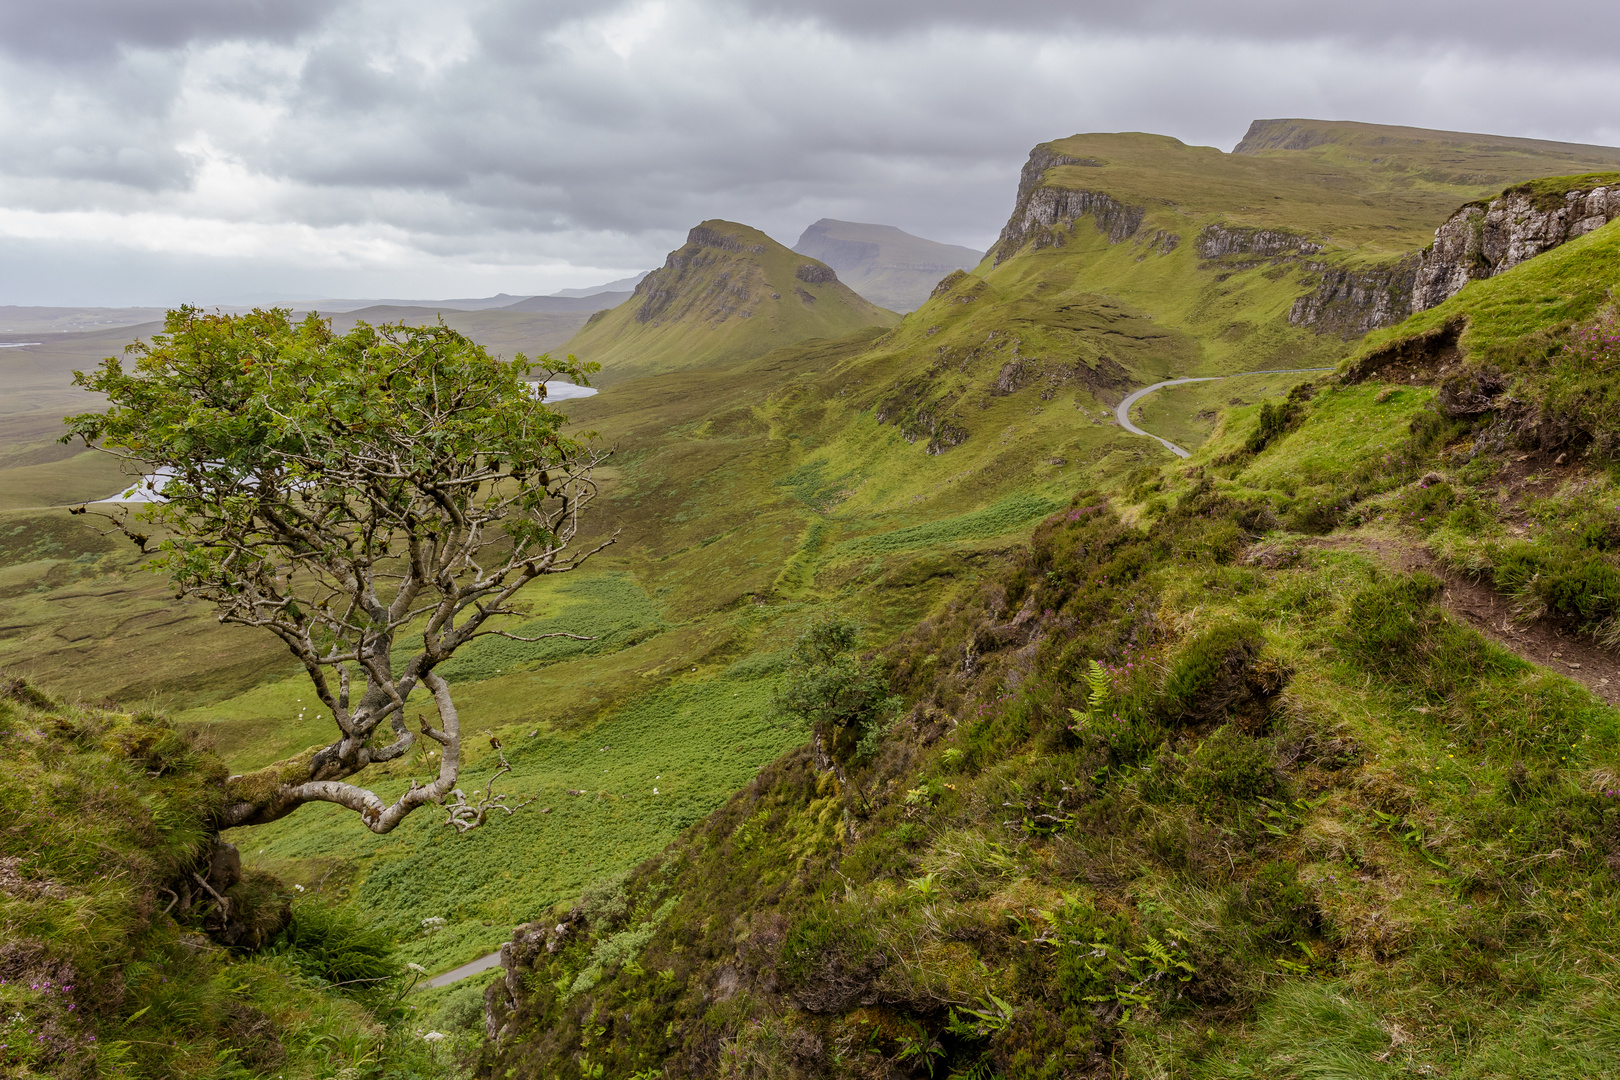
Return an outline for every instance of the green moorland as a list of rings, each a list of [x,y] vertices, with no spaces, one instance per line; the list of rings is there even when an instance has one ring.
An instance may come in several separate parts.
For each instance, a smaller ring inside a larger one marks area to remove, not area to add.
[[[1120,664],[1123,644],[1170,668],[1204,629],[1253,618],[1259,725],[1245,735],[1287,752],[1275,703],[1310,688],[1382,745],[1383,720],[1409,705],[1441,727],[1454,721],[1395,677],[1335,656],[1349,599],[1382,580],[1387,522],[1366,521],[1366,551],[1301,543],[1297,565],[1238,566],[1256,535],[1320,534],[1367,500],[1399,494],[1426,443],[1431,390],[1366,382],[1292,403],[1256,403],[1309,376],[1264,376],[1189,385],[1146,400],[1140,421],[1200,453],[1187,465],[1112,424],[1112,406],[1127,388],[1171,376],[1333,365],[1398,340],[1387,331],[1365,346],[1286,324],[1286,314],[1316,274],[1305,260],[1199,259],[1191,239],[1207,223],[1249,220],[1256,187],[1217,198],[1232,157],[1144,136],[1066,139],[1070,154],[1151,159],[1185,203],[1154,202],[1138,235],[1114,245],[1084,217],[1052,244],[955,276],[901,323],[773,350],[765,335],[729,357],[666,357],[670,371],[611,380],[599,397],[567,403],[571,417],[617,447],[595,525],[619,542],[577,575],[533,586],[534,627],[586,627],[589,645],[494,643],[458,656],[452,674],[464,718],[504,740],[515,769],[501,784],[537,803],[456,841],[425,811],[382,839],[317,808],[233,837],[251,866],[361,915],[400,944],[401,956],[436,973],[499,946],[516,925],[566,912],[591,883],[598,924],[535,985],[568,982],[555,1000],[536,996],[498,1052],[523,1075],[626,1075],[666,1058],[675,1072],[950,1068],[1022,1074],[998,1031],[1067,1024],[1029,1010],[997,1027],[1003,985],[951,983],[927,1008],[852,975],[872,1025],[848,1027],[852,1006],[792,1008],[810,983],[757,981],[765,967],[791,971],[780,938],[836,897],[923,896],[922,912],[974,904],[995,927],[1000,884],[1058,883],[1127,920],[1118,965],[1167,940],[1145,904],[1185,904],[1181,881],[1147,846],[1167,806],[1196,854],[1223,842],[1230,878],[1188,879],[1209,906],[1249,880],[1252,829],[1225,840],[1223,811],[1138,793],[1145,810],[1116,835],[1106,800],[1044,839],[1007,830],[1001,776],[1030,787],[1028,768],[1076,748],[1047,740],[1047,713],[1023,728],[1010,709],[1038,673],[1066,711],[1080,658]],[[0,663],[68,696],[166,709],[198,749],[240,772],[328,738],[295,674],[270,645],[210,624],[208,613],[175,603],[132,554],[21,495],[0,518],[4,607]],[[1370,202],[1417,243],[1458,204],[1549,171],[1588,171],[1608,163],[1491,149],[1444,174],[1436,160],[1473,158],[1438,138],[1374,155],[1331,146],[1331,142],[1258,154],[1286,184],[1268,222],[1353,239]],[[807,729],[778,717],[769,702],[794,672],[793,641],[827,611],[865,623],[914,719],[856,778],[866,791],[855,805],[801,752]],[[1463,292],[1452,304],[1509,304],[1491,289],[1546,266],[1575,267],[1549,291],[1586,298],[1512,334],[1560,349],[1565,319],[1590,320],[1613,278],[1610,229]],[[1118,769],[1153,770],[1160,744],[1187,758],[1236,706],[1215,689],[1204,720],[1165,719],[1163,688],[1135,674],[1119,689],[1145,750]],[[935,932],[901,921],[928,970],[1018,972],[1013,942],[969,920]],[[1243,967],[1244,993],[1191,1019],[1218,1046],[1279,998]],[[471,1047],[486,976],[412,1000]],[[1053,877],[1041,844],[1071,843],[1110,836],[1138,877],[1077,861]],[[1269,804],[1235,801],[1244,822],[1320,794],[1285,768],[1270,783],[1253,768]],[[1342,947],[1301,937],[1328,961],[1281,957],[1344,980],[1330,992],[1372,1010]],[[1074,1004],[1103,1033],[1159,1014],[1118,998]],[[1322,825],[1379,857],[1393,832],[1353,816]],[[980,711],[1003,725],[977,757],[943,758]],[[944,861],[961,831],[965,865],[1015,860],[962,892]],[[742,851],[727,831],[756,794],[772,807]],[[1261,609],[1297,591],[1299,639],[1287,637]],[[1529,380],[1535,364],[1509,349],[1497,367]],[[374,783],[402,786],[419,763],[400,763]],[[1399,334],[1421,334],[1452,324],[1427,313]],[[670,845],[656,904],[650,859]],[[483,785],[491,762],[473,754],[466,782]],[[1211,195],[1195,201],[1193,172],[1208,167]],[[1340,205],[1322,195],[1349,182],[1362,194]],[[1204,478],[1242,496],[1190,495]],[[594,968],[602,990],[566,993]],[[898,973],[894,952],[870,952],[870,963]],[[633,1020],[606,1022],[620,991]],[[950,1008],[981,1036],[950,1034]],[[1094,189],[1107,167],[1071,166]],[[1532,518],[1501,510],[1505,535]],[[1144,881],[1165,895],[1136,895],[1119,884]],[[1399,250],[1366,230],[1367,251]],[[1558,491],[1541,511],[1556,532]],[[1277,438],[1248,451],[1260,423]],[[1300,861],[1281,839],[1271,859]],[[1152,241],[1173,226],[1185,243]],[[1459,348],[1485,348],[1472,328]]]
[[[1620,961],[1612,950],[1620,882],[1620,664],[1600,645],[1611,616],[1559,598],[1611,603],[1620,492],[1610,406],[1620,349],[1620,227],[1613,225],[1498,278],[1470,285],[1440,317],[1464,323],[1461,351],[1432,350],[1431,318],[1417,318],[1364,345],[1338,372],[1222,415],[1218,430],[1189,461],[1142,468],[1124,483],[1077,493],[1011,560],[872,657],[907,708],[853,718],[864,738],[832,739],[834,771],[805,749],[784,756],[657,858],[518,934],[517,996],[495,991],[498,1037],[482,1058],[490,1076],[878,1076],[1613,1076],[1620,1057]],[[1478,535],[1500,587],[1525,601],[1510,618],[1564,635],[1555,670],[1525,661],[1519,633],[1493,624],[1485,636],[1458,605],[1471,579],[1446,577],[1462,535]],[[1532,557],[1540,576],[1501,578]],[[1490,408],[1460,392],[1485,382]]]

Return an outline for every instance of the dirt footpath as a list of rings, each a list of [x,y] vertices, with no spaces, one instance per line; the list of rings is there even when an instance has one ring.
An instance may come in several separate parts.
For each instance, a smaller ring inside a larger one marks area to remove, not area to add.
[[[1527,661],[1556,671],[1582,684],[1610,705],[1620,706],[1620,657],[1586,637],[1566,632],[1544,619],[1522,624],[1514,619],[1511,603],[1492,588],[1441,566],[1419,543],[1361,537],[1329,537],[1301,544],[1367,551],[1388,565],[1407,571],[1425,570],[1446,583],[1441,602],[1452,614]]]

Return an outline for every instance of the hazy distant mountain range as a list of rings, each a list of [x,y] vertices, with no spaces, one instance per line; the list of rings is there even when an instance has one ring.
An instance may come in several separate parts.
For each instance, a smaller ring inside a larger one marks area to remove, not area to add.
[[[837,270],[841,280],[861,296],[882,307],[905,314],[921,306],[940,279],[956,270],[969,271],[982,260],[984,253],[970,248],[933,242],[886,225],[848,222],[825,218],[807,227],[792,250],[816,258]]]

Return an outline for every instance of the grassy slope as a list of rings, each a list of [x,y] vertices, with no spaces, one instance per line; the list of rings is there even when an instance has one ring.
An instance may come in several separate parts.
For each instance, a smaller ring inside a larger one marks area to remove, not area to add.
[[[1451,552],[1449,533],[1498,524],[1615,572],[1613,446],[1576,465],[1558,457],[1594,443],[1529,446],[1475,441],[1514,409],[1450,419],[1434,406],[1439,363],[1390,371],[1395,383],[1325,381],[1257,451],[1255,406],[1231,407],[1199,454],[1076,500],[1044,525],[1016,564],[906,634],[888,653],[912,710],[874,761],[851,772],[867,798],[845,793],[803,753],[779,760],[720,811],[634,875],[616,905],[590,900],[559,951],[526,951],[520,1007],[486,1062],[495,1075],[575,1077],[600,1064],[609,1076],[657,1065],[671,1076],[1065,1075],[1607,1077],[1620,1057],[1620,965],[1608,945],[1620,906],[1620,714],[1572,680],[1522,660],[1446,613],[1438,579],[1400,570],[1386,552]],[[1556,392],[1565,297],[1602,294],[1620,273],[1614,226],[1459,295],[1455,309],[1476,314],[1461,363],[1501,365],[1522,400]],[[1091,659],[1106,665],[1100,702],[1086,676]],[[1422,316],[1385,336],[1411,339],[1430,325]],[[1613,366],[1585,376],[1612,388]]]
[[[357,1000],[323,989],[285,956],[241,957],[209,943],[194,924],[171,917],[173,892],[163,889],[190,868],[204,843],[212,777],[223,768],[154,718],[61,705],[23,683],[0,681],[0,748],[8,780],[3,797],[7,822],[0,847],[0,1069],[9,1077],[117,1077],[144,1080],[219,1078],[411,1077],[437,1073],[445,1065],[404,1026],[391,1030]],[[276,886],[257,878],[259,901]],[[288,894],[269,897],[269,906],[287,903]],[[250,894],[232,891],[238,905]]]
[[[566,352],[603,364],[603,382],[689,367],[736,362],[812,338],[837,338],[865,327],[891,325],[897,316],[866,301],[838,281],[806,282],[795,276],[802,266],[822,264],[791,251],[756,229],[715,219],[697,227],[722,238],[738,250],[689,242],[671,255],[669,264],[645,278],[628,301],[591,321],[566,345]],[[668,292],[668,300],[646,321],[637,318],[655,291]]]
[[[570,846],[570,810],[556,792],[583,783],[590,754],[619,741],[596,737],[617,722],[646,726],[693,701],[706,703],[716,722],[682,734],[679,769],[690,776],[685,813],[700,814],[801,735],[759,726],[777,654],[816,611],[832,607],[868,620],[882,639],[912,625],[1012,557],[1009,546],[1070,493],[1164,459],[1155,444],[1125,435],[1107,421],[1114,367],[1132,384],[1168,375],[1334,362],[1349,347],[1280,325],[1301,284],[1269,266],[1201,267],[1188,242],[1166,256],[1129,242],[1113,246],[1082,220],[1064,247],[1029,253],[964,280],[889,331],[777,351],[756,360],[621,381],[597,398],[570,403],[574,417],[622,447],[600,524],[625,530],[577,594],[555,593],[560,612],[623,607],[626,630],[611,635],[612,650],[572,656],[471,659],[460,684],[465,714],[522,748],[514,789],[539,792],[556,810],[497,825],[466,848],[469,899],[447,913],[437,897],[380,891],[380,882],[424,872],[443,856],[428,818],[390,841],[374,842],[337,817],[306,811],[244,847],[295,878],[363,901],[412,938],[422,917],[451,915],[449,927],[410,946],[423,963],[443,968],[499,943],[512,924],[592,877],[624,870],[661,847],[678,819],[624,816],[621,804],[637,780],[659,775],[656,735],[621,761],[604,760],[607,796],[565,797],[588,821],[617,822],[616,843],[588,852]],[[326,737],[319,725],[298,719],[297,682],[279,682],[280,659],[244,657],[214,635],[187,634],[202,669],[171,653],[180,635],[100,623],[109,648],[56,668],[66,687],[95,697],[108,685],[153,687],[202,724],[237,769]],[[26,598],[40,613],[38,636],[16,644],[13,659],[46,655],[55,586],[23,559]],[[1190,231],[1203,220],[1161,206],[1147,221]],[[505,844],[546,857],[516,872]],[[936,454],[926,449],[954,427],[967,439]],[[1315,189],[1301,185],[1294,202],[1308,214]],[[156,654],[175,661],[142,684]],[[1012,393],[994,387],[1010,363]],[[264,684],[243,695],[244,678]]]

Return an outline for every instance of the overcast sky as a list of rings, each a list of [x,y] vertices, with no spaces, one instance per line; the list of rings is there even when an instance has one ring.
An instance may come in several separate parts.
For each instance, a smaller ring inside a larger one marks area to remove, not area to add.
[[[1229,150],[1255,117],[1348,119],[1620,145],[1620,5],[1592,0],[1502,4],[1499,0],[1153,0],[293,0],[0,0],[0,304],[159,304],[329,297],[464,297],[584,286],[655,266],[695,222],[717,216],[754,224],[787,244],[820,216],[893,224],[932,239],[986,248],[1010,210],[1018,169],[1033,144],[1081,131],[1147,130]]]

